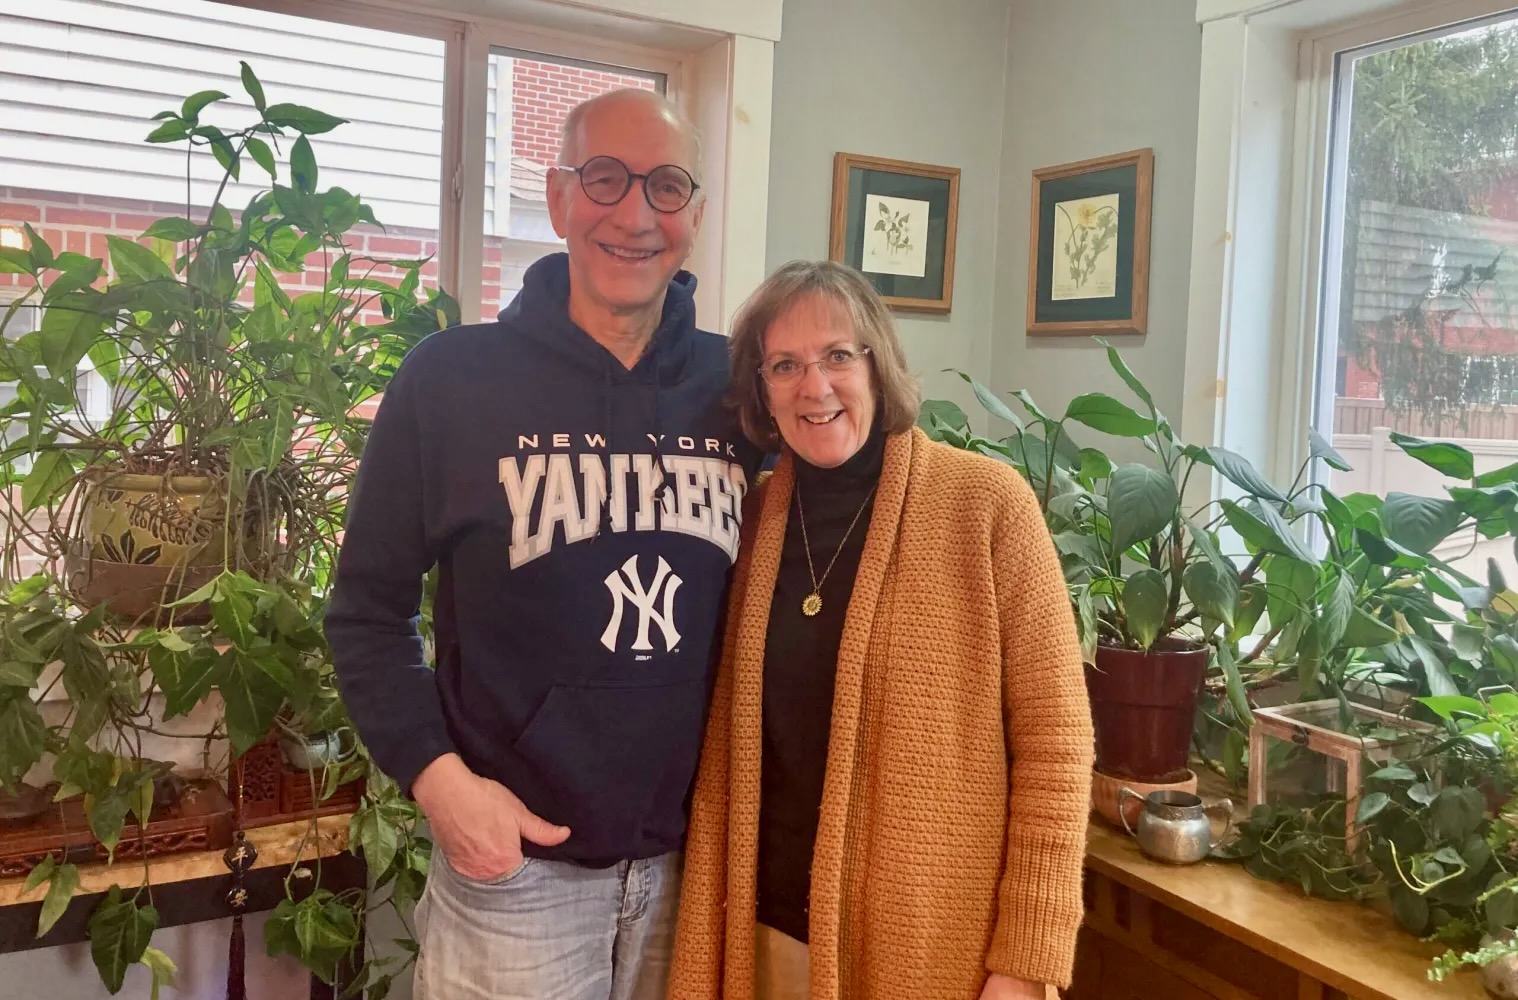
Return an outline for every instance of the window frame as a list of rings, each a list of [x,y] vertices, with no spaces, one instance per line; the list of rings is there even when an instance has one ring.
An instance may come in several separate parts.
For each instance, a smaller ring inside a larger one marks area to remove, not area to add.
[[[1330,375],[1318,336],[1321,311],[1334,305],[1325,293],[1325,264],[1333,250],[1328,216],[1331,123],[1348,112],[1334,100],[1333,65],[1337,52],[1385,45],[1447,27],[1464,26],[1517,10],[1514,0],[1442,0],[1409,4],[1392,0],[1197,0],[1197,18],[1203,33],[1192,245],[1181,434],[1190,444],[1226,446],[1252,460],[1271,481],[1289,482],[1308,457],[1308,431],[1316,424],[1317,380]],[[1192,478],[1187,501],[1201,504],[1223,495],[1225,483],[1217,473]]]
[[[215,0],[222,3],[440,39],[445,42],[443,149],[440,176],[439,284],[459,301],[464,323],[479,322],[482,318],[488,61],[492,50],[512,50],[566,61],[611,65],[664,76],[667,95],[695,121],[703,136],[705,218],[687,267],[702,278],[697,289],[698,323],[722,333],[741,300],[762,280],[765,270],[773,48],[779,36],[780,0],[733,2],[715,8],[706,0],[665,4],[657,24],[640,0],[595,0],[575,16],[598,30],[573,31],[531,23],[535,16],[548,23],[563,9],[547,0],[519,0],[506,7],[517,19],[479,13],[481,4],[468,0],[327,0],[318,7],[297,0]],[[640,22],[637,37],[666,40],[669,47],[612,40],[630,17]]]
[[[1293,274],[1313,268],[1317,273],[1316,287],[1304,287],[1296,320],[1287,330],[1287,354],[1282,365],[1296,365],[1292,383],[1299,387],[1296,413],[1283,413],[1282,436],[1286,441],[1306,441],[1310,427],[1331,440],[1334,417],[1334,395],[1322,390],[1326,374],[1334,370],[1340,334],[1325,336],[1329,318],[1337,316],[1340,307],[1337,268],[1344,251],[1342,196],[1347,184],[1352,93],[1352,79],[1342,71],[1351,53],[1360,58],[1502,21],[1518,21],[1518,9],[1508,8],[1451,22],[1438,18],[1427,26],[1429,11],[1412,12],[1394,21],[1355,25],[1311,39],[1303,46],[1304,72],[1313,91],[1314,127],[1317,136],[1311,181],[1312,200],[1307,206],[1306,231],[1293,242],[1293,250],[1302,256],[1301,266],[1292,268]],[[1327,483],[1326,469],[1318,464],[1315,481]],[[1296,456],[1298,463],[1307,457],[1299,448]]]

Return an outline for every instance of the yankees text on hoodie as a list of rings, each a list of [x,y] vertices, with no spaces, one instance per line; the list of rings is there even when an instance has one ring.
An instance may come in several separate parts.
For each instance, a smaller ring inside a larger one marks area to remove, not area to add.
[[[530,267],[521,292],[494,323],[448,329],[427,337],[408,355],[384,394],[357,474],[326,627],[342,694],[360,734],[380,767],[407,789],[427,763],[455,751],[473,771],[511,788],[534,813],[572,830],[567,842],[551,849],[523,842],[525,854],[598,866],[668,852],[683,844],[687,799],[700,745],[729,571],[738,549],[741,502],[760,458],[720,402],[729,382],[726,340],[694,328],[693,277],[681,271],[669,288],[662,319],[643,358],[630,370],[568,318],[568,259],[560,253]],[[438,566],[434,619],[435,670],[426,662],[417,624],[424,575]]]

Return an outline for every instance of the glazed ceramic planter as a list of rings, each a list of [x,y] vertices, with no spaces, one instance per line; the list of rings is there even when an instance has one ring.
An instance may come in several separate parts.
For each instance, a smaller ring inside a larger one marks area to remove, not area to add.
[[[1159,642],[1148,652],[1098,646],[1095,664],[1086,665],[1086,679],[1095,729],[1096,769],[1104,774],[1150,784],[1167,784],[1185,780],[1196,710],[1209,658],[1208,647],[1194,648],[1178,642]]]

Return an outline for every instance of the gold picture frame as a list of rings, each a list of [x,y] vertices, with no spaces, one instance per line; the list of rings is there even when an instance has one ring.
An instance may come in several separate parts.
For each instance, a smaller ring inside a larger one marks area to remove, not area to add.
[[[829,258],[858,269],[894,310],[947,314],[952,305],[960,169],[840,152],[834,158]]]
[[[1153,149],[1146,148],[1034,170],[1032,182],[1027,305],[1027,334],[1037,336],[1079,336],[1147,333],[1153,169]]]

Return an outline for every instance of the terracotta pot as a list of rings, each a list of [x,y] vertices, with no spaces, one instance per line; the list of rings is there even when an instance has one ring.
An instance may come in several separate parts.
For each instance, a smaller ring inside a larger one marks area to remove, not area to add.
[[[1199,696],[1204,680],[1210,651],[1205,647],[1195,648],[1177,641],[1159,642],[1148,652],[1098,646],[1095,665],[1088,664],[1085,671],[1095,730],[1096,770],[1113,777],[1153,784],[1168,784],[1184,780]]]
[[[1136,826],[1142,809],[1142,798],[1153,791],[1180,791],[1196,794],[1198,787],[1197,778],[1194,772],[1186,770],[1182,779],[1174,782],[1158,783],[1149,783],[1115,777],[1096,771],[1093,775],[1091,798],[1093,812],[1113,826],[1123,829],[1122,815],[1126,813],[1129,827]],[[1140,798],[1120,798],[1120,790],[1125,787],[1136,793]]]
[[[209,582],[221,572],[221,566],[185,567],[169,564],[131,564],[92,559],[76,550],[66,555],[65,564],[68,588],[82,607],[91,608],[103,605],[113,618],[133,623],[168,622],[168,612],[164,607]],[[172,609],[175,625],[201,624],[210,620],[211,614],[209,602]]]

